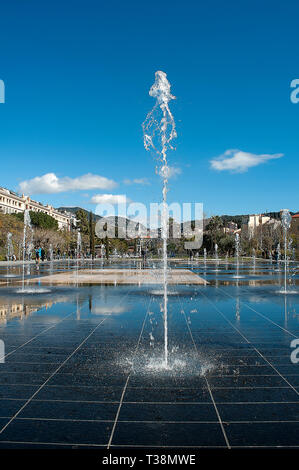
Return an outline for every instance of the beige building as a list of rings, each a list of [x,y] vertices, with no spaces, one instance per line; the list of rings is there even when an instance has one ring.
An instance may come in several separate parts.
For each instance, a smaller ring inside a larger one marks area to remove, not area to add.
[[[249,216],[248,225],[248,232],[250,237],[252,237],[254,235],[256,228],[270,221],[270,217],[260,214],[258,215],[251,215]]]
[[[66,212],[60,212],[55,209],[50,205],[44,205],[40,203],[33,200],[28,196],[23,195],[21,196],[7,189],[0,187],[0,212],[6,214],[19,213],[23,212],[27,209],[31,211],[37,212],[41,212],[45,213],[53,218],[57,220],[59,229],[64,229],[70,231],[73,226],[76,226],[76,219],[74,215],[70,213]]]

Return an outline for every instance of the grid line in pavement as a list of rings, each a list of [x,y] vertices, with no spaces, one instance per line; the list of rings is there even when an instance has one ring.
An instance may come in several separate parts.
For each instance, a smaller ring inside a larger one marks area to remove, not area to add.
[[[107,449],[109,449],[111,445],[114,435],[119,416],[122,405],[127,388],[133,368],[133,364],[140,342],[144,328],[146,320],[147,319],[149,310],[152,300],[152,295],[148,304],[146,312],[137,343],[134,353],[132,361],[132,367],[125,384],[123,389],[115,419],[107,446]]]
[[[12,351],[9,352],[0,358],[0,361],[4,360],[9,356],[25,346],[34,340],[38,337],[50,330],[54,328],[62,322],[68,318],[76,312],[74,311],[70,313],[62,319],[57,322],[39,333],[21,345],[17,347]]]
[[[224,428],[218,408],[215,401],[208,381],[206,376],[204,376],[209,393],[218,419],[226,444],[229,449],[231,448],[227,435]],[[187,327],[191,337],[192,342],[196,352],[198,352],[198,350],[191,331],[190,326],[187,320],[184,308],[183,307],[180,298],[178,297],[181,306],[181,310],[183,313]]]
[[[243,333],[234,325],[231,322],[215,304],[201,291],[200,291],[203,296],[207,299],[209,303],[211,303],[214,309],[230,324],[233,329],[237,331],[244,340],[249,344],[251,344],[252,348],[264,359],[267,364],[271,366],[276,373],[281,377],[296,394],[299,395],[299,393],[293,385],[278,371],[258,349],[253,345],[251,341],[247,339]]]
[[[43,388],[52,378],[66,363],[81,347],[89,338],[103,323],[106,319],[105,317],[91,332],[75,349],[65,360],[47,379],[34,393],[18,411],[2,428],[0,431],[0,434],[4,433],[3,432],[23,410],[33,399]]]

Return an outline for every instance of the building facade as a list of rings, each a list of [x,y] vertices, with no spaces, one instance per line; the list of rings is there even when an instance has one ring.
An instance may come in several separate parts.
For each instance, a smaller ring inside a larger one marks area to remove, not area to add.
[[[270,217],[262,215],[263,214],[260,214],[256,215],[251,215],[249,216],[248,225],[248,229],[249,235],[250,237],[254,236],[254,235],[256,228],[270,221]]]
[[[74,215],[70,213],[57,211],[53,206],[49,205],[44,205],[40,203],[33,200],[28,196],[23,195],[21,196],[5,188],[0,187],[0,212],[5,214],[22,213],[27,209],[31,211],[38,212],[42,212],[48,215],[57,220],[59,229],[65,230],[69,231],[76,226],[76,219]]]

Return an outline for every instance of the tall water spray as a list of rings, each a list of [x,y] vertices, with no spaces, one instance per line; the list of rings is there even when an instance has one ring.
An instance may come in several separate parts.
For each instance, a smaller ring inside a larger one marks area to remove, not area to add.
[[[292,219],[288,209],[283,209],[281,213],[281,220],[283,229],[284,241],[284,291],[283,293],[287,294],[287,279],[288,261],[287,250],[288,252],[287,234],[291,224]]]
[[[170,172],[167,159],[167,154],[168,150],[173,149],[172,140],[177,136],[176,132],[174,119],[169,107],[169,102],[175,98],[170,92],[170,83],[168,82],[166,73],[158,70],[155,74],[155,82],[149,90],[149,95],[157,100],[152,110],[147,115],[142,127],[143,127],[144,144],[146,151],[153,151],[159,163],[159,167],[158,171],[163,180],[162,197],[163,195],[161,224],[163,245],[163,292],[164,300],[163,304],[164,328],[164,353],[165,367],[168,367],[168,342],[167,323],[168,319],[167,268],[167,249],[168,227],[167,193],[168,187],[168,180]]]

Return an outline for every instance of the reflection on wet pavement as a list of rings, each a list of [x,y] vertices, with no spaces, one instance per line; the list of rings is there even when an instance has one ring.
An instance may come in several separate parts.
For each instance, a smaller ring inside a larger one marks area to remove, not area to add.
[[[21,267],[11,267],[11,273],[16,277],[5,277],[6,267],[0,267],[0,339],[5,343],[5,362],[0,364],[0,448],[37,447],[73,447],[156,446],[227,447],[266,446],[298,447],[299,415],[299,364],[291,361],[291,341],[299,337],[299,294],[285,295],[278,292],[283,284],[283,272],[268,262],[240,262],[239,272],[241,279],[234,278],[236,266],[231,263],[209,263],[180,261],[171,263],[172,268],[189,270],[209,281],[208,285],[172,285],[173,295],[169,295],[169,369],[161,367],[163,352],[163,323],[159,285],[112,285],[54,286],[43,284],[47,292],[18,294]],[[33,264],[25,276],[33,278],[76,268],[70,262],[40,265],[39,274]],[[102,263],[82,262],[82,269],[144,269],[137,261]],[[299,292],[299,276],[293,270],[288,287]],[[149,262],[145,268],[152,269],[155,262]]]

